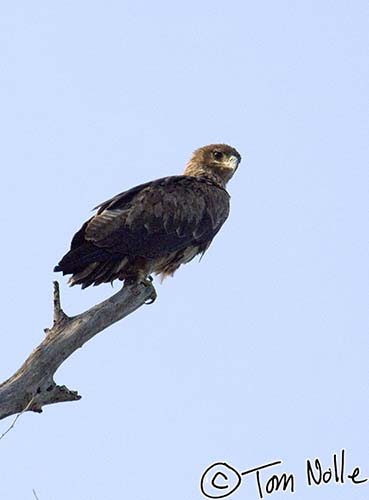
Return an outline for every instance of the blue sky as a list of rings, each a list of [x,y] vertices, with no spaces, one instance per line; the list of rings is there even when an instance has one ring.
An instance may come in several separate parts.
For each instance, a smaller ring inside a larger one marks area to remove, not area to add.
[[[368,208],[368,3],[363,1],[193,2],[180,5],[172,2],[8,2],[0,8],[0,75],[2,194],[2,317],[1,379],[10,376],[43,337],[43,329],[52,323],[52,268],[66,251],[71,237],[98,203],[125,189],[154,178],[181,173],[192,150],[207,143],[226,142],[238,148],[244,159],[229,187],[232,198],[231,216],[200,264],[195,261],[179,270],[175,277],[157,286],[158,300],[97,336],[68,360],[56,374],[56,381],[82,393],[81,402],[49,406],[42,415],[26,414],[0,443],[0,498],[11,500],[33,498],[33,487],[40,500],[61,499],[201,500],[199,481],[204,470],[215,461],[227,462],[241,472],[278,459],[284,463],[274,472],[295,474],[298,499],[363,499],[369,496],[369,483],[307,487],[304,460],[319,457],[326,468],[331,465],[333,453],[346,449],[347,474],[360,465],[363,477],[369,477],[368,434],[368,353],[367,260]],[[68,314],[80,312],[113,293],[109,285],[83,291],[61,280],[62,302]],[[254,479],[249,478],[229,499],[258,498]],[[11,424],[11,418],[1,422],[1,433]],[[276,498],[288,497],[289,493],[273,493]]]

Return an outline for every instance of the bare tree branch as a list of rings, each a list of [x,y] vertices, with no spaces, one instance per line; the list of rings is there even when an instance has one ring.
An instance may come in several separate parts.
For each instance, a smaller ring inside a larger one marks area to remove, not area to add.
[[[33,398],[32,398],[24,409],[19,413],[18,413],[9,426],[0,436],[0,440],[2,440],[5,436],[9,432],[13,429],[17,421],[21,416],[24,412],[28,410],[33,402]]]
[[[133,312],[149,300],[154,301],[156,294],[153,285],[140,283],[126,285],[116,294],[85,312],[73,317],[68,317],[61,308],[58,282],[54,282],[54,323],[52,329],[45,329],[46,337],[27,359],[14,375],[0,385],[0,420],[8,416],[26,411],[42,412],[42,406],[65,401],[75,401],[82,398],[77,392],[56,384],[53,377],[60,365],[88,340],[109,326]]]
[[[36,489],[32,489],[33,494],[36,500],[40,500],[39,499],[35,490]]]

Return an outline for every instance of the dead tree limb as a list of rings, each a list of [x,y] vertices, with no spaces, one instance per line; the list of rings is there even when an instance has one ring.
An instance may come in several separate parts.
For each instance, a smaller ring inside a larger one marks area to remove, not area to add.
[[[59,288],[58,282],[54,282],[54,323],[51,329],[45,329],[46,337],[27,359],[14,375],[0,385],[0,419],[25,411],[42,412],[42,407],[49,404],[66,401],[75,401],[82,398],[77,392],[56,384],[53,377],[60,365],[75,351],[94,336],[109,326],[133,312],[149,300],[154,300],[156,296],[155,288],[150,284],[134,284],[124,286],[118,293],[83,313],[73,317],[68,317],[63,311],[60,303]]]

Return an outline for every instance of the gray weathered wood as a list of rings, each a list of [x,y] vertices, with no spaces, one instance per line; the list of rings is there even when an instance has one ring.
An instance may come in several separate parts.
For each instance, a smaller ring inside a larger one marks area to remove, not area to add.
[[[46,337],[34,350],[20,368],[7,380],[0,385],[0,419],[24,411],[42,412],[42,406],[65,401],[75,401],[82,398],[77,392],[56,384],[53,378],[54,374],[60,365],[75,351],[94,336],[112,324],[120,320],[136,310],[150,299],[154,300],[156,296],[155,288],[149,283],[132,284],[124,286],[119,292],[101,303],[74,317],[68,317],[61,308],[58,283],[54,281],[54,323],[52,329],[45,329]]]

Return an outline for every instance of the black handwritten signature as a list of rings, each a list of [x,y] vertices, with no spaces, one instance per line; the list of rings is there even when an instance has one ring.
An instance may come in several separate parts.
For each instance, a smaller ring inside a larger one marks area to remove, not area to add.
[[[270,475],[266,477],[262,475],[266,470],[283,464],[282,460],[278,460],[254,467],[241,472],[234,467],[225,462],[216,462],[212,464],[203,472],[200,482],[200,488],[201,492],[205,497],[218,499],[227,497],[234,493],[241,485],[246,476],[254,476],[255,480],[256,493],[260,499],[264,498],[265,494],[269,495],[277,491],[291,493],[295,493],[296,482],[294,474],[285,472]],[[329,467],[324,468],[320,459],[316,458],[312,461],[307,458],[305,468],[307,486],[318,486],[334,482],[340,484],[344,484],[348,481],[355,485],[363,484],[368,481],[368,478],[360,478],[361,472],[360,467],[354,467],[351,473],[346,474],[345,467],[345,457],[346,451],[342,449],[339,456],[333,453],[332,459],[332,463]]]

